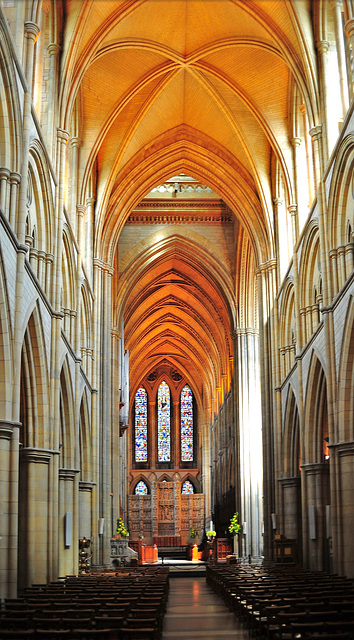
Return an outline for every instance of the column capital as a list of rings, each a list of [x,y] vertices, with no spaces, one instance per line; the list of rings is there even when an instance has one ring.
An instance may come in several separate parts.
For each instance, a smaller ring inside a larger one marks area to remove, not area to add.
[[[340,7],[338,8],[342,9],[342,0],[330,0],[330,6],[335,9],[336,7]]]
[[[21,457],[27,462],[40,463],[45,464],[49,464],[50,460],[55,452],[51,450],[33,448],[31,447],[27,447],[22,449],[21,453]]]
[[[58,56],[60,52],[60,48],[61,49],[59,45],[55,43],[48,44],[47,51],[50,56]]]
[[[288,205],[287,209],[289,213],[293,216],[297,214],[297,204],[293,203],[293,204]]]
[[[313,140],[317,140],[321,138],[322,136],[322,125],[318,125],[309,130],[309,133],[311,137]]]
[[[237,328],[232,331],[231,335],[233,340],[236,340],[238,337],[243,336],[250,336],[248,335],[258,336],[259,332],[258,328],[252,327],[249,327],[245,328]]]
[[[20,174],[16,172],[11,172],[10,175],[10,184],[19,184],[21,180],[22,177],[21,174]]]
[[[96,268],[108,273],[108,274],[113,276],[114,272],[114,269],[110,264],[103,261],[97,258],[96,257],[93,261],[93,265],[95,269]]]
[[[87,206],[92,205],[94,204],[95,200],[95,198],[93,197],[87,197],[86,200],[86,204]]]
[[[354,18],[350,18],[345,24],[345,32],[347,36],[348,37],[350,38],[354,33]]]
[[[32,39],[35,43],[40,33],[40,29],[38,25],[34,22],[30,21],[26,21],[24,24],[25,30],[25,37],[29,39]]]
[[[11,174],[10,170],[4,167],[0,167],[0,180],[3,179],[9,179]]]
[[[307,474],[316,475],[325,473],[329,473],[329,467],[328,462],[319,462],[317,463],[307,463],[301,464],[301,470],[306,472]]]
[[[325,40],[322,40],[317,42],[317,50],[321,53],[323,54],[328,53],[329,47],[330,47],[330,43],[329,42]]]
[[[301,145],[302,139],[300,137],[296,137],[296,136],[291,139],[291,143],[293,147],[296,147]]]
[[[277,206],[277,207],[282,205],[283,204],[283,200],[279,198],[274,198],[273,201],[274,205]]]
[[[266,262],[258,265],[255,270],[256,275],[260,275],[264,273],[268,272],[276,268],[276,260],[277,259],[273,258]]]
[[[112,328],[111,331],[111,335],[112,337],[117,339],[120,340],[122,336],[121,331],[120,331],[117,329]]]
[[[80,215],[84,216],[86,212],[86,205],[78,204],[76,206],[77,214]]]
[[[67,144],[68,140],[70,139],[70,135],[67,131],[60,128],[57,128],[57,139],[61,142]]]
[[[0,420],[0,439],[11,440],[14,428],[15,427],[20,428],[20,427],[22,423],[4,420]]]
[[[82,139],[80,137],[76,136],[75,136],[70,139],[70,145],[73,147],[80,147],[82,143]]]
[[[73,481],[75,480],[75,476],[79,473],[79,469],[72,469],[60,468],[59,471],[59,480],[64,480]]]

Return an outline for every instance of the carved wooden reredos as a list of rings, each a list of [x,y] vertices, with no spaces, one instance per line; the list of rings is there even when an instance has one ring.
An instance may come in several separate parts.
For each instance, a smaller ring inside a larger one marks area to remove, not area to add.
[[[185,495],[181,493],[182,481],[177,479],[173,481],[155,481],[151,483],[151,492],[147,495],[130,495],[128,505],[130,538],[134,540],[143,536],[146,544],[151,544],[161,537],[175,537],[177,544],[186,545],[189,541],[189,533],[194,524],[200,535],[199,539],[201,539],[204,527],[204,494],[198,493]]]

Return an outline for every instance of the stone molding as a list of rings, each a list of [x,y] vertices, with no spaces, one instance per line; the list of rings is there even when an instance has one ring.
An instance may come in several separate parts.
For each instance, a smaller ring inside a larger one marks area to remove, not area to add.
[[[21,424],[22,423],[18,422],[4,420],[0,420],[0,439],[11,440],[13,432],[14,427],[20,428]]]
[[[41,449],[26,447],[21,450],[21,459],[27,462],[37,463],[48,464],[52,458],[54,453],[57,453],[53,450]]]
[[[74,481],[75,479],[76,474],[81,470],[77,469],[74,469],[60,468],[59,471],[59,480],[63,480]]]
[[[92,493],[93,488],[96,484],[97,483],[85,481],[79,481],[79,491],[81,492],[85,492]]]

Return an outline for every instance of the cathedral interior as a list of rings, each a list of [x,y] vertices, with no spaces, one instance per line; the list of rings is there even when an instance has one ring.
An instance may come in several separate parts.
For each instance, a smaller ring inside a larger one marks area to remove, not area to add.
[[[15,597],[19,589],[79,573],[79,539],[90,540],[92,568],[109,566],[111,543],[119,516],[127,526],[130,540],[187,545],[194,526],[202,536],[210,529],[226,539],[230,520],[237,511],[241,528],[238,550],[242,557],[273,560],[275,535],[295,542],[301,567],[354,578],[354,174],[354,1],[345,0],[0,0],[0,598]]]

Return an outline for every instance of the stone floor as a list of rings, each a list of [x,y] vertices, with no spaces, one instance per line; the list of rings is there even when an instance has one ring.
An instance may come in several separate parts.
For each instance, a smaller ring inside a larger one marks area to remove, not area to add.
[[[206,583],[205,576],[192,577],[187,575],[186,577],[170,578],[170,589],[167,608],[164,621],[162,640],[189,640],[201,638],[205,640],[249,640],[248,630],[244,629],[234,614],[227,608],[222,599],[218,597]]]

